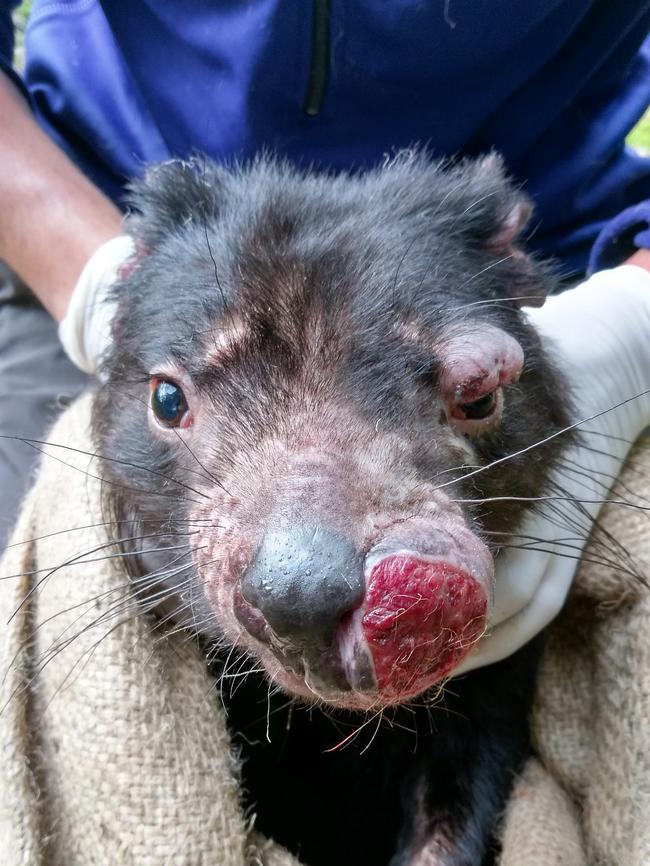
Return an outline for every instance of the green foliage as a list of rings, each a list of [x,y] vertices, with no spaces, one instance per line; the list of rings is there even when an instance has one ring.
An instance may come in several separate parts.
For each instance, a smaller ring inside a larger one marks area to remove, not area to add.
[[[26,0],[13,12],[13,21],[15,28],[15,37],[14,56],[13,63],[15,68],[21,71],[24,63],[24,34],[28,18],[31,11],[32,4],[32,0]]]
[[[627,139],[627,143],[634,148],[646,155],[650,155],[650,108],[641,119],[637,125],[630,133]]]
[[[26,19],[31,11],[32,4],[32,0],[24,0],[20,6],[17,11],[18,15],[22,16]]]
[[[19,30],[24,30],[27,19],[31,11],[32,4],[32,0],[25,0],[14,13],[14,23]]]

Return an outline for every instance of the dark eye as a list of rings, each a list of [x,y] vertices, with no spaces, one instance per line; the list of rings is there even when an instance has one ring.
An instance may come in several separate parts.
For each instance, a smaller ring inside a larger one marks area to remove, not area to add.
[[[489,417],[495,410],[497,404],[496,393],[497,392],[493,391],[478,399],[468,403],[458,404],[458,407],[466,419],[471,420],[480,420]]]
[[[166,380],[154,380],[154,384],[151,397],[151,404],[153,412],[160,423],[168,427],[174,427],[179,426],[188,408],[185,397],[181,388],[173,382]]]

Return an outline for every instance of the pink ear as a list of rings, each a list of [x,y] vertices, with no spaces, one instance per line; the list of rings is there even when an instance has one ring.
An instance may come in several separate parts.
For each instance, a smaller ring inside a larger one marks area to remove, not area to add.
[[[489,249],[497,253],[502,253],[506,254],[511,251],[514,244],[529,221],[533,210],[532,204],[528,201],[524,199],[517,202],[512,208],[502,222],[500,227],[496,234],[491,238],[488,244]]]
[[[542,291],[537,290],[533,264],[527,253],[516,244],[529,221],[533,211],[533,206],[526,198],[515,203],[504,219],[496,233],[489,240],[487,244],[487,251],[499,258],[511,258],[516,264],[521,277],[512,293],[518,297],[512,297],[518,306],[538,307],[543,305],[546,295],[546,290]],[[530,289],[524,288],[530,277]]]
[[[475,227],[479,229],[482,249],[496,262],[507,261],[510,275],[502,287],[503,297],[509,297],[519,306],[541,306],[544,302],[548,289],[543,269],[539,269],[525,250],[525,246],[522,242],[522,235],[533,213],[533,202],[509,180],[502,158],[497,153],[490,153],[475,162],[472,168],[473,178],[478,189],[484,189],[483,195],[476,195],[475,204],[485,203],[482,212],[482,223],[477,221]]]

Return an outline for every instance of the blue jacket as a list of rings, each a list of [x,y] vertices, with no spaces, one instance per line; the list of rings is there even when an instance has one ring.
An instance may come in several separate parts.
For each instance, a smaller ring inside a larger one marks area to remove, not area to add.
[[[650,162],[625,148],[624,137],[650,102],[650,42],[643,43],[650,28],[650,0],[389,0],[239,0],[35,0],[26,35],[25,85],[38,120],[94,181],[118,202],[126,178],[141,173],[147,163],[202,151],[219,160],[248,157],[266,146],[300,163],[339,168],[372,165],[393,149],[423,141],[435,155],[471,154],[497,148],[538,206],[532,244],[561,258],[564,272],[582,273],[591,252],[593,268],[622,259],[637,243],[650,246]],[[13,0],[0,0],[0,59],[10,69]]]

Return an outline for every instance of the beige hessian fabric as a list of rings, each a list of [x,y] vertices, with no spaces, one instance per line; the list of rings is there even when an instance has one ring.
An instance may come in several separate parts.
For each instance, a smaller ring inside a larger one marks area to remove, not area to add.
[[[160,636],[129,602],[129,587],[118,557],[100,558],[118,550],[109,543],[99,507],[98,461],[74,451],[51,448],[0,569],[0,673],[0,864],[7,866],[298,866],[297,861],[276,846],[255,837],[239,805],[237,764],[214,687],[198,653],[182,634]],[[584,563],[569,610],[552,630],[540,677],[533,728],[540,759],[530,759],[507,810],[503,828],[502,866],[650,866],[650,599],[615,570]],[[611,507],[605,522],[650,574],[650,539],[644,512]],[[92,451],[87,432],[89,402],[87,397],[70,409],[50,434],[50,441]],[[637,451],[626,471],[624,483],[640,492],[650,490],[650,451]],[[612,554],[613,541],[592,553]]]

